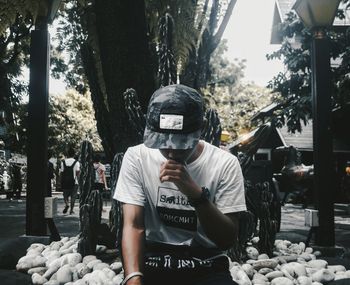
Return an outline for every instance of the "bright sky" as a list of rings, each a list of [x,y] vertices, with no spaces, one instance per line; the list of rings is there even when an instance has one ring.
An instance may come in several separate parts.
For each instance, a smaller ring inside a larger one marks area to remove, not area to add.
[[[228,39],[228,50],[227,57],[233,61],[235,58],[242,59],[246,59],[245,81],[254,81],[257,85],[266,86],[269,80],[280,71],[284,70],[282,62],[278,60],[267,61],[266,56],[279,48],[279,45],[270,45],[271,30],[273,18],[274,0],[238,0],[235,7],[223,37]]]
[[[274,0],[238,0],[234,9],[229,23],[224,34],[224,38],[228,39],[228,52],[226,56],[233,61],[235,58],[247,60],[245,72],[245,81],[254,81],[257,85],[266,86],[269,80],[280,71],[284,69],[282,62],[277,60],[269,61],[266,59],[266,55],[278,49],[280,45],[270,45],[270,39],[273,16]],[[64,93],[65,89],[65,85],[61,81],[50,78],[50,93]]]

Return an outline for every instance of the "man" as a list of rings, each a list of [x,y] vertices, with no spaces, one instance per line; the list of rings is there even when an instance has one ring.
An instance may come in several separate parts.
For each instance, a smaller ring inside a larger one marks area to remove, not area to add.
[[[65,204],[65,207],[63,211],[64,215],[68,211],[69,207],[69,196],[70,198],[70,204],[71,208],[70,210],[70,214],[74,214],[74,208],[78,187],[78,177],[80,173],[80,165],[78,161],[74,157],[75,153],[73,149],[70,147],[67,153],[68,157],[62,161],[60,170],[61,172],[61,187],[63,192],[63,196]]]
[[[52,196],[52,180],[54,177],[54,165],[50,160],[50,159],[52,156],[52,151],[48,150],[48,172],[47,179],[48,177],[47,184],[47,196],[50,197]]]
[[[124,284],[130,285],[135,284],[151,285],[160,284],[208,284],[223,285],[234,284],[228,270],[229,260],[223,252],[236,242],[238,231],[238,223],[237,212],[246,210],[243,177],[237,158],[231,154],[200,140],[201,131],[203,124],[203,101],[201,95],[193,89],[182,85],[171,85],[158,90],[153,94],[148,107],[146,128],[144,135],[144,144],[129,148],[124,156],[114,198],[123,203],[123,232],[121,245],[124,270]]]
[[[105,172],[106,172],[106,168],[105,165],[100,162],[101,160],[99,155],[95,155],[93,159],[93,165],[95,173],[94,188],[100,191],[100,193],[108,189]]]

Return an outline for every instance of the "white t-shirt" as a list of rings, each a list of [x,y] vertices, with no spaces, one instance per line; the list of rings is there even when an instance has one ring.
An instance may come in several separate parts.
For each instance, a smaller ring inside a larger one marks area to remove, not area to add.
[[[95,183],[105,184],[104,183],[104,181],[103,176],[106,170],[106,168],[102,163],[98,162],[97,162],[93,164],[95,172]]]
[[[170,182],[161,183],[159,177],[161,163],[167,161],[158,149],[151,149],[142,144],[129,148],[124,156],[114,196],[116,200],[125,203],[144,206],[146,238],[147,241],[178,245],[201,245],[208,248],[216,248],[215,244],[206,236],[197,218],[194,208],[189,205],[187,197],[179,191],[174,183]],[[237,158],[230,153],[204,142],[204,148],[200,156],[194,161],[187,165],[187,169],[193,180],[201,187],[207,187],[211,193],[210,199],[223,214],[246,210],[243,175]]]
[[[64,160],[67,167],[71,166],[74,162],[75,160],[76,162],[73,168],[73,173],[75,181],[75,184],[78,184],[78,179],[75,172],[80,171],[80,165],[79,161],[78,161],[73,158],[67,158]],[[62,161],[60,171],[63,172],[64,170],[64,166]]]

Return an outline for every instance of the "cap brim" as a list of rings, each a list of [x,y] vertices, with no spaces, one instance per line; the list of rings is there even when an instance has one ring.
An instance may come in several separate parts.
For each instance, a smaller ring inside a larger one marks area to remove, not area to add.
[[[201,134],[201,129],[191,133],[186,134],[178,133],[177,134],[171,133],[163,133],[152,131],[146,127],[144,133],[144,143],[147,147],[155,149],[189,149],[193,148],[198,144]]]

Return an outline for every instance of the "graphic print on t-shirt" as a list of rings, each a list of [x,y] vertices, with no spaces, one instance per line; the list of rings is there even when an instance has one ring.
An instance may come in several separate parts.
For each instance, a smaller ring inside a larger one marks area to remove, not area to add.
[[[193,208],[189,205],[188,198],[180,191],[176,189],[169,188],[163,187],[159,187],[156,207],[160,218],[164,224],[168,226],[173,227],[179,228],[191,231],[197,231],[197,217]]]

